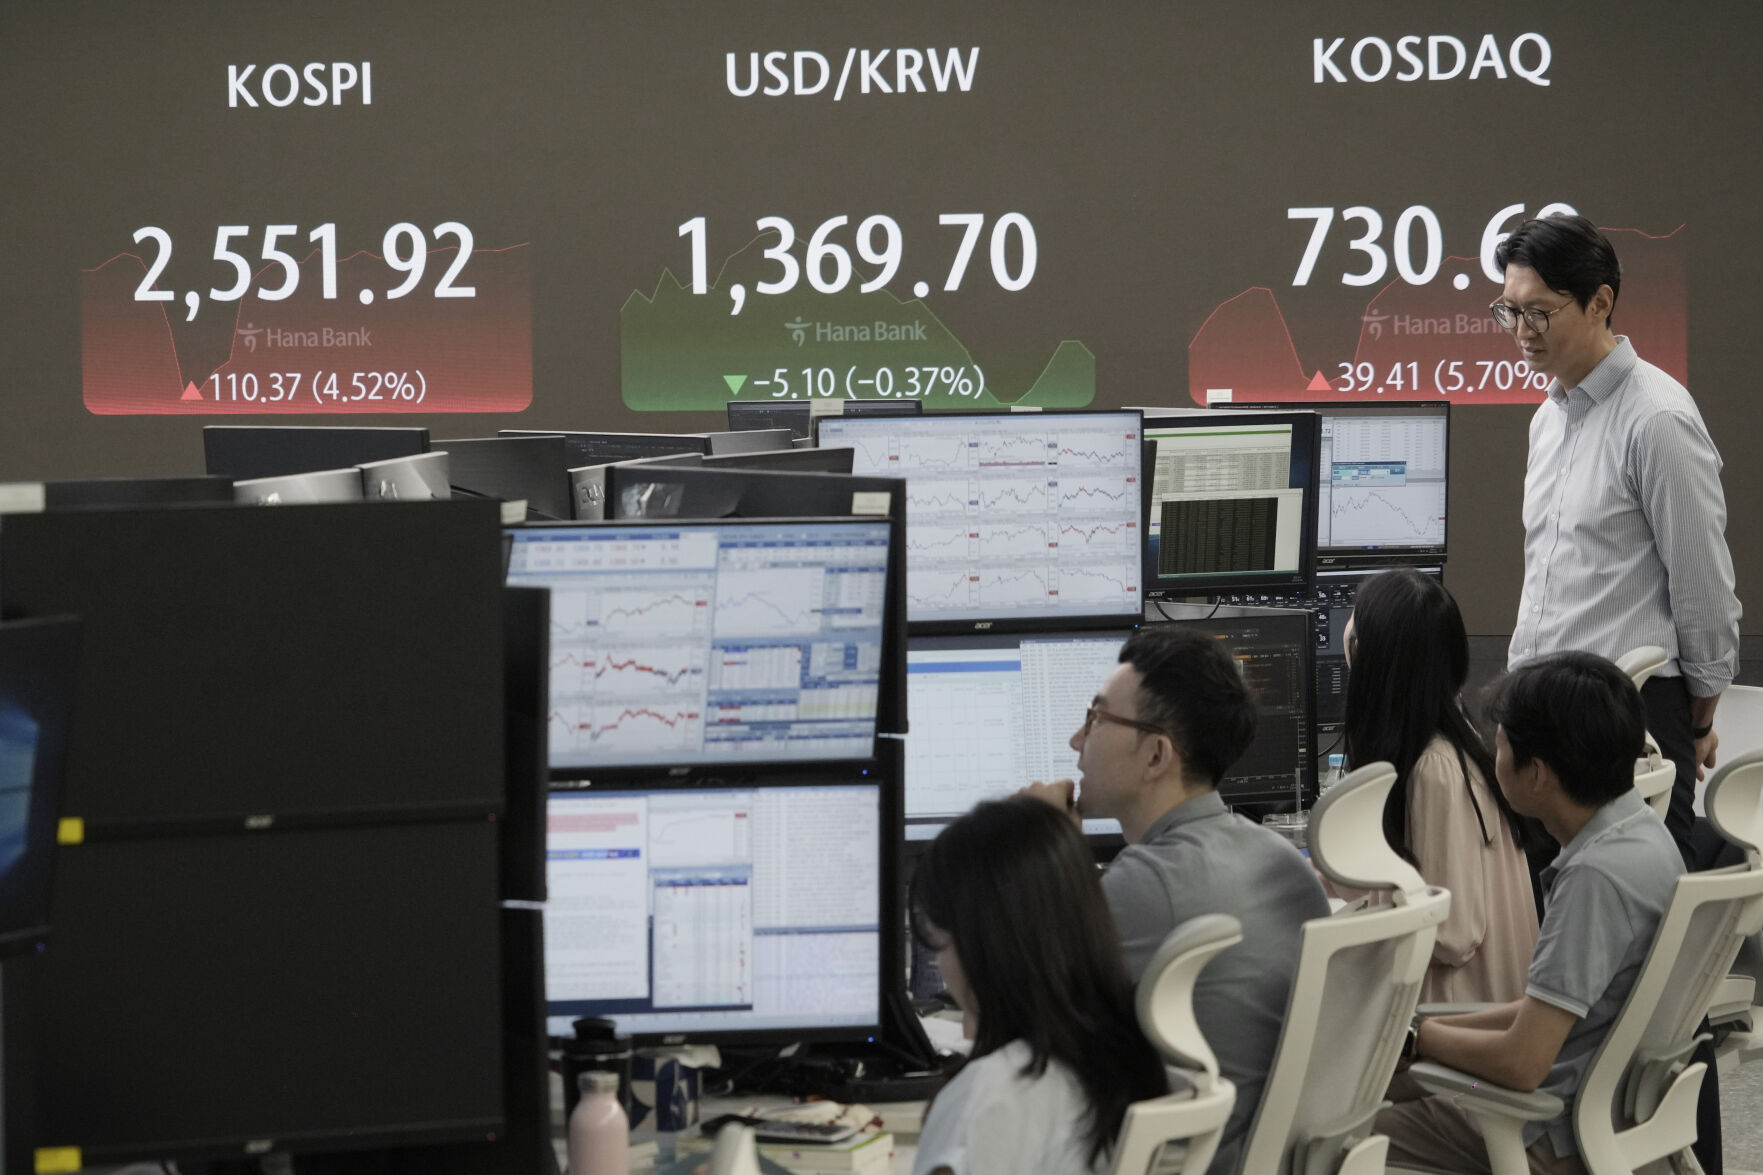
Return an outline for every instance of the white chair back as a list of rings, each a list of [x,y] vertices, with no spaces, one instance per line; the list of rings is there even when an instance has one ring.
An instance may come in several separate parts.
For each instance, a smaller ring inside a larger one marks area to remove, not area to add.
[[[1631,994],[1594,1059],[1574,1105],[1574,1121],[1582,1156],[1593,1173],[1629,1172],[1668,1157],[1687,1154],[1696,1137],[1695,1107],[1706,1064],[1688,1062],[1699,1040],[1698,1029],[1744,938],[1763,929],[1763,752],[1753,752],[1722,767],[1710,782],[1706,798],[1711,823],[1724,836],[1747,850],[1745,865],[1680,877],[1656,937]]]
[[[1655,740],[1649,733],[1646,737],[1646,755],[1635,763],[1636,786],[1643,799],[1663,820],[1668,811],[1675,774],[1675,764],[1663,757]],[[1615,660],[1616,667],[1630,678],[1637,690],[1659,669],[1665,665],[1668,659],[1666,652],[1661,646],[1649,645],[1634,648]]]
[[[1635,786],[1641,797],[1663,821],[1667,813],[1676,777],[1676,764],[1663,756],[1655,740],[1649,733],[1645,739],[1645,756],[1635,761]]]
[[[1275,1058],[1244,1152],[1242,1175],[1382,1175],[1388,1139],[1371,1132],[1430,962],[1437,928],[1449,912],[1450,894],[1426,885],[1416,869],[1393,850],[1382,833],[1382,813],[1396,774],[1388,763],[1374,763],[1353,772],[1319,801],[1311,815],[1309,841],[1313,863],[1339,885],[1390,892],[1393,905],[1346,910],[1305,924],[1301,935],[1299,962]]]
[[[1659,669],[1665,665],[1668,659],[1666,651],[1660,646],[1648,645],[1634,648],[1616,659],[1615,666],[1631,679],[1637,690]]]
[[[1140,1028],[1169,1064],[1187,1072],[1191,1086],[1129,1105],[1116,1143],[1113,1175],[1148,1175],[1152,1172],[1203,1175],[1214,1156],[1235,1102],[1235,1086],[1219,1074],[1219,1065],[1193,1014],[1194,983],[1204,966],[1220,952],[1241,941],[1243,932],[1237,918],[1215,913],[1190,920],[1173,929],[1149,963],[1137,987],[1136,1005]]]

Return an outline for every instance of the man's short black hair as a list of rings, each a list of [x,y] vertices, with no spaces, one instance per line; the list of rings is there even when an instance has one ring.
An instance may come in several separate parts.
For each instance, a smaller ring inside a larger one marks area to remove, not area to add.
[[[1575,214],[1555,214],[1543,218],[1526,220],[1495,248],[1494,263],[1502,273],[1513,263],[1533,269],[1550,289],[1571,295],[1583,310],[1602,284],[1612,289],[1612,307],[1620,291],[1621,269],[1611,242],[1586,218]],[[1611,316],[1606,315],[1605,326],[1610,326]]]
[[[1522,664],[1491,687],[1488,716],[1504,730],[1516,765],[1522,767],[1537,759],[1553,769],[1568,797],[1581,806],[1600,807],[1634,787],[1634,761],[1645,753],[1645,718],[1640,696],[1631,679],[1606,658],[1583,652],[1559,652]]]
[[[1132,665],[1142,677],[1137,702],[1140,720],[1168,731],[1189,773],[1188,782],[1209,782],[1215,787],[1252,742],[1256,728],[1256,709],[1232,653],[1221,640],[1175,623],[1143,627],[1126,641],[1120,652],[1119,662]]]

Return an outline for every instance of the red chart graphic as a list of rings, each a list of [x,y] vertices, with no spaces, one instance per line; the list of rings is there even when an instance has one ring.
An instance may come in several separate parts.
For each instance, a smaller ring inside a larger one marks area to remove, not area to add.
[[[436,298],[425,288],[393,301],[382,292],[397,280],[375,253],[359,252],[336,262],[338,298],[324,299],[316,251],[300,263],[299,285],[286,301],[262,301],[255,291],[282,279],[279,265],[256,272],[252,291],[239,301],[218,302],[190,292],[168,302],[135,299],[148,269],[140,254],[123,253],[81,274],[83,398],[89,412],[104,415],[185,414],[313,414],[503,412],[525,409],[532,397],[530,249],[525,245],[473,251],[459,281],[476,289],[472,297]],[[435,249],[428,258],[433,273],[450,264],[457,250]]]
[[[1220,399],[1240,402],[1363,399],[1448,399],[1455,403],[1540,403],[1547,382],[1513,368],[1520,357],[1509,333],[1499,328],[1486,309],[1498,291],[1481,276],[1476,258],[1449,257],[1442,275],[1424,286],[1411,285],[1398,278],[1383,286],[1368,302],[1357,323],[1342,322],[1338,346],[1299,353],[1286,316],[1273,289],[1254,287],[1221,304],[1206,320],[1189,344],[1190,395],[1197,405]],[[1635,230],[1605,228],[1623,265],[1622,288],[1613,319],[1614,330],[1630,337],[1640,355],[1688,386],[1685,237],[1681,228],[1657,237]],[[1473,273],[1474,281],[1463,292],[1452,288],[1452,273]]]

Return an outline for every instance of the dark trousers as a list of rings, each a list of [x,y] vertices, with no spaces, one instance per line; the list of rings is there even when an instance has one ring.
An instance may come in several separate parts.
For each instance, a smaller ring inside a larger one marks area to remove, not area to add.
[[[1676,774],[1665,822],[1685,861],[1686,868],[1695,868],[1692,840],[1696,770],[1690,713],[1690,696],[1682,677],[1654,677],[1647,679],[1641,690],[1648,731],[1658,744],[1663,755],[1676,765]]]
[[[1682,677],[1654,677],[1644,682],[1641,693],[1649,731],[1665,756],[1676,765],[1676,774],[1665,824],[1682,853],[1687,869],[1709,868],[1718,862],[1699,858],[1708,855],[1709,838],[1695,835],[1697,822],[1693,810],[1696,770],[1690,713],[1690,696]],[[1706,1175],[1720,1175],[1723,1170],[1719,1094],[1713,1043],[1705,1041],[1691,1057],[1708,1065],[1701,1087],[1697,1113],[1698,1137],[1694,1152]]]

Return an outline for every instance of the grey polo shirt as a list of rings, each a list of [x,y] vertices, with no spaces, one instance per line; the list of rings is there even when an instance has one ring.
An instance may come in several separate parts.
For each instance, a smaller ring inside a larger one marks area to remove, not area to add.
[[[1632,788],[1602,807],[1541,874],[1547,905],[1528,975],[1527,994],[1578,1016],[1540,1090],[1561,1097],[1568,1109],[1560,1118],[1524,1126],[1524,1142],[1528,1146],[1547,1134],[1558,1157],[1578,1154],[1572,1123],[1573,1102],[1592,1060],[1633,988],[1683,870],[1682,858],[1664,824]]]
[[[1151,826],[1142,842],[1126,847],[1102,875],[1103,888],[1121,937],[1128,970],[1135,982],[1172,928],[1201,914],[1226,913],[1242,922],[1243,941],[1218,955],[1199,976],[1195,992],[1196,1019],[1219,1060],[1221,1072],[1237,1086],[1237,1101],[1210,1169],[1212,1175],[1235,1172],[1272,1063],[1298,961],[1300,928],[1306,920],[1327,916],[1330,907],[1314,871],[1300,853],[1282,837],[1232,813],[1214,791],[1191,799],[1164,814]]]

